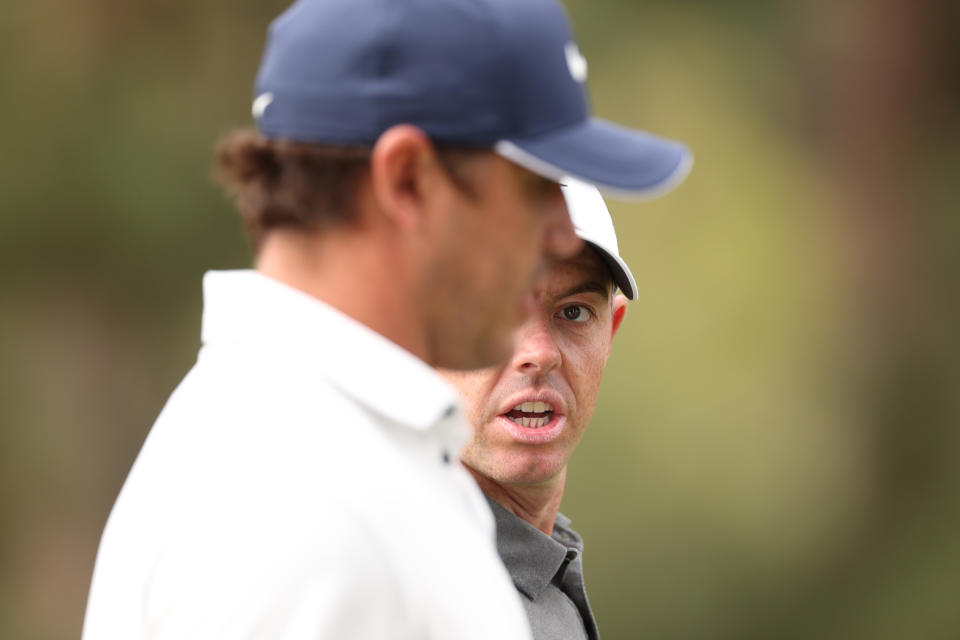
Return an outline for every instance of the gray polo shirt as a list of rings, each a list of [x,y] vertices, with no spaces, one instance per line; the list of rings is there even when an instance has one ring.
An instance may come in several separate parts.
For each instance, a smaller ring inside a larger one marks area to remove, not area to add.
[[[598,640],[597,626],[585,593],[582,566],[583,542],[579,535],[569,527],[570,520],[561,514],[557,514],[552,538],[507,510],[495,501],[488,498],[496,523],[498,552],[522,598],[535,640]]]

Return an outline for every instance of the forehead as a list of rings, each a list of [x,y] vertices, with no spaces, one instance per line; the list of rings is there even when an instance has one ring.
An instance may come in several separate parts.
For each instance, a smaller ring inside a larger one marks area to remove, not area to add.
[[[570,288],[583,284],[599,285],[608,297],[614,280],[605,262],[593,248],[586,244],[576,256],[567,259],[550,261],[537,288],[549,294],[561,294]]]

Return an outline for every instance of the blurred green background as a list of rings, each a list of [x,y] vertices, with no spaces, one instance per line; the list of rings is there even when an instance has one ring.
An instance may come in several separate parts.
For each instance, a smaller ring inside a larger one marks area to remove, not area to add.
[[[725,639],[806,638],[946,639],[960,637],[960,403],[958,170],[960,166],[960,54],[957,4],[932,0],[657,1],[569,0],[568,5],[589,70],[596,113],[688,142],[697,156],[693,174],[679,190],[664,199],[638,204],[610,203],[625,254],[641,288],[615,344],[596,417],[573,462],[564,509],[587,540],[587,585],[605,638]],[[285,2],[153,0],[39,0],[7,4],[0,13],[0,488],[0,638],[77,638],[100,530],[152,419],[194,359],[199,345],[200,278],[205,269],[247,266],[251,258],[237,218],[209,178],[212,144],[225,131],[249,124],[251,86],[268,22]]]

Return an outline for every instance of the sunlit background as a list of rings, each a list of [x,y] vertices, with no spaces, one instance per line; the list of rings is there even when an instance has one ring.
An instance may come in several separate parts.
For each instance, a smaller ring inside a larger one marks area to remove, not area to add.
[[[960,637],[960,342],[960,190],[960,4],[933,0],[656,1],[572,0],[567,5],[589,66],[595,112],[611,119],[684,140],[696,153],[695,171],[681,188],[664,199],[638,204],[611,203],[623,251],[640,285],[615,344],[596,416],[572,465],[564,509],[585,538],[587,587],[604,638],[715,639],[952,639]],[[205,269],[245,267],[251,258],[234,212],[209,179],[212,143],[225,131],[249,124],[251,86],[268,22],[286,3],[166,0],[37,0],[6,5],[0,13],[0,588],[0,638],[77,638],[99,534],[122,481],[156,413],[194,360],[199,345],[200,279]]]

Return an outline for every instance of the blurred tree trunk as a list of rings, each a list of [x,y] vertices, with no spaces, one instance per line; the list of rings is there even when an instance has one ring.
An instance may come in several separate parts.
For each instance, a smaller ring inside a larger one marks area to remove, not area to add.
[[[863,0],[851,3],[833,3],[811,0],[807,5],[826,38],[824,55],[812,57],[811,94],[818,98],[818,141],[841,202],[853,319],[863,338],[857,346],[864,374],[866,411],[874,414],[867,423],[875,425],[878,509],[895,517],[901,499],[924,483],[943,453],[940,408],[937,386],[950,367],[929,347],[936,344],[947,296],[938,266],[937,212],[916,191],[938,156],[929,149],[931,120],[937,105],[949,100],[942,34],[948,3],[931,0]]]
[[[956,14],[956,3],[933,0],[855,0],[849,3],[809,0],[802,5],[801,38],[815,143],[838,197],[850,322],[857,339],[848,352],[856,390],[871,465],[869,516],[810,594],[806,620],[820,620],[829,630],[816,625],[819,638],[850,626],[850,616],[861,616],[884,598],[873,595],[892,585],[881,582],[904,579],[900,587],[909,591],[908,580],[942,581],[960,587],[956,566],[942,569],[943,575],[918,575],[908,548],[935,534],[929,529],[960,525],[950,504],[958,500],[955,468],[958,463],[957,353],[947,347],[959,325],[955,247],[950,241],[958,205],[954,165],[946,148],[957,142],[956,44],[950,26]],[[941,202],[934,195],[939,190],[949,195]],[[954,626],[947,636],[960,635],[960,626]]]

